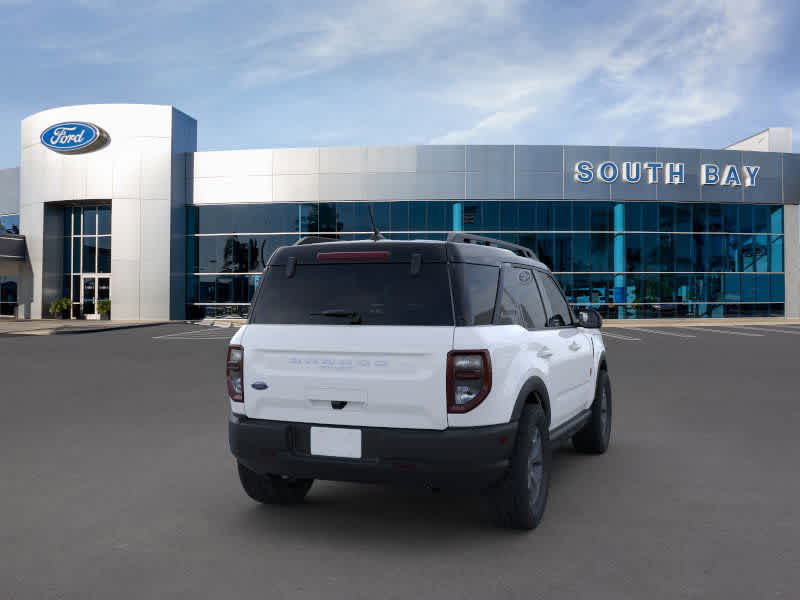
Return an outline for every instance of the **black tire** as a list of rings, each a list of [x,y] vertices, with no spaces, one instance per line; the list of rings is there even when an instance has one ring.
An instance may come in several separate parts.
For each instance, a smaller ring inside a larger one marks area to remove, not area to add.
[[[550,477],[551,461],[546,417],[541,407],[535,404],[527,404],[523,409],[508,474],[499,484],[489,490],[489,505],[495,523],[501,527],[532,530],[540,523],[546,507]]]
[[[294,479],[268,474],[261,475],[252,471],[240,463],[237,462],[239,478],[244,490],[251,499],[266,504],[296,504],[303,501],[313,483],[314,479]]]
[[[602,454],[606,452],[610,441],[612,416],[612,400],[609,374],[604,370],[599,371],[595,397],[591,407],[591,416],[589,422],[572,437],[573,446],[579,452],[589,454]]]

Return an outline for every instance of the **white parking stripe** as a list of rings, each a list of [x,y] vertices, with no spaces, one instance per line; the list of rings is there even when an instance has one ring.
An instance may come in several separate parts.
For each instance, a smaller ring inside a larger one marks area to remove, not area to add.
[[[636,338],[617,334],[612,334],[605,331],[601,331],[602,335],[609,338],[622,340],[629,341],[641,341],[640,338]]]
[[[153,339],[223,339],[232,337],[236,330],[228,330],[224,331],[205,329],[201,329],[199,330],[193,330],[158,336],[153,337]]]
[[[166,338],[165,341],[180,340],[186,340],[190,341],[199,340],[230,340],[232,336],[222,337],[199,337],[196,336],[192,337],[176,337]]]
[[[777,329],[772,327],[754,326],[736,326],[737,329],[744,329],[750,331],[759,331],[791,334],[796,335],[800,335],[800,329],[789,330],[787,329]]]
[[[647,333],[662,335],[677,337],[686,338],[695,338],[695,335],[689,334],[678,333],[652,329],[627,327],[626,329]]]
[[[695,332],[706,331],[723,334],[735,335],[755,337],[763,337],[763,334],[742,332],[740,331],[733,331],[727,330],[717,329],[706,327],[688,327],[688,326],[684,329],[690,329]]]

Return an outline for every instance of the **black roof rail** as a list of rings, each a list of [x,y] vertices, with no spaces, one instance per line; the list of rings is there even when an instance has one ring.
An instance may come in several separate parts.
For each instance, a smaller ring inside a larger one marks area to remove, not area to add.
[[[292,245],[296,246],[320,243],[324,243],[342,241],[336,238],[320,236],[306,236],[301,238]]]
[[[527,247],[496,239],[462,232],[449,232],[447,238],[448,242],[473,244],[500,248],[508,250],[519,256],[539,261],[534,252]]]

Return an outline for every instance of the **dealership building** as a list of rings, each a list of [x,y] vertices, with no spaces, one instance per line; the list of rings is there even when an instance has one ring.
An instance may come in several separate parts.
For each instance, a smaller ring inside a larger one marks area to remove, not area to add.
[[[601,146],[479,145],[291,148],[196,152],[197,121],[172,106],[103,104],[55,108],[31,115],[21,122],[20,167],[0,170],[0,315],[37,319],[47,316],[51,301],[67,297],[72,303],[63,315],[83,319],[109,307],[114,320],[160,320],[244,315],[271,251],[311,234],[345,240],[364,239],[371,233],[369,205],[384,236],[394,239],[445,238],[448,231],[466,231],[511,241],[531,248],[556,274],[572,304],[597,306],[607,318],[800,316],[800,155],[791,153],[791,129],[773,127],[722,150]]]

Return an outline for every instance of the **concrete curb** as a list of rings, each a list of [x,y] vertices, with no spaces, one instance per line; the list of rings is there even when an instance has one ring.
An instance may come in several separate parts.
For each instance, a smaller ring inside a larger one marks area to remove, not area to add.
[[[10,331],[0,332],[0,336],[23,335],[36,335],[40,336],[55,335],[70,335],[94,333],[127,329],[157,326],[171,323],[169,321],[161,322],[136,323],[105,326],[67,327],[43,328],[18,331]]]

